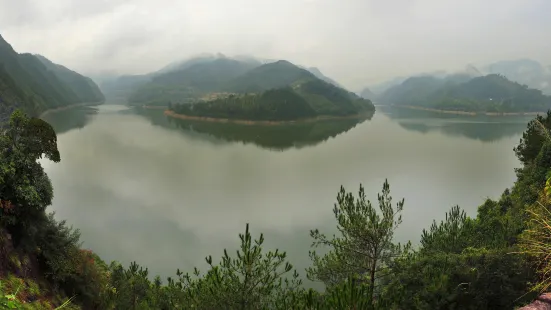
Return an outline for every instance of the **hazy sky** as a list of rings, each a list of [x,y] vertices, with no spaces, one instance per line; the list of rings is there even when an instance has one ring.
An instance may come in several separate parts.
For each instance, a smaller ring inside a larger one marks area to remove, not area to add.
[[[445,69],[463,68],[468,62],[477,64],[512,58],[531,58],[551,66],[551,0],[272,0],[0,0],[0,33],[20,52],[38,53],[84,74],[94,74],[104,71],[133,74],[153,71],[172,61],[181,59],[203,52],[221,52],[228,55],[249,54],[265,58],[287,59],[298,64],[318,67],[325,74],[353,89],[394,76]]]

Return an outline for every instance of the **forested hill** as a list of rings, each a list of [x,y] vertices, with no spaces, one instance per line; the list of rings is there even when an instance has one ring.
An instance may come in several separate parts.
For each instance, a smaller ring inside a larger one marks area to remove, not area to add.
[[[285,60],[279,60],[279,61],[262,65],[251,70],[231,81],[225,88],[229,91],[238,92],[255,92],[284,87],[296,82],[309,79],[318,79],[315,75],[310,72],[295,65]]]
[[[243,62],[227,58],[221,58],[211,61],[198,62],[182,70],[171,71],[151,77],[151,81],[147,82],[140,86],[133,92],[129,96],[128,100],[130,104],[143,105],[165,105],[170,101],[177,102],[194,100],[202,97],[210,93],[223,91],[231,80],[243,74],[254,67],[255,65],[247,62]]]
[[[50,71],[62,82],[66,84],[76,95],[81,102],[96,102],[104,100],[105,98],[98,86],[91,79],[80,74],[61,65],[53,63],[48,59],[41,55],[35,55],[46,67]]]
[[[296,82],[314,79],[320,79],[342,89],[335,81],[325,76],[316,68],[303,68],[285,60],[272,61],[264,64],[254,58],[249,57],[231,58],[221,55],[217,56],[192,58],[187,61],[173,64],[150,74],[133,77],[130,83],[125,84],[118,80],[101,86],[109,94],[117,94],[121,99],[126,94],[129,105],[165,105],[169,102],[176,103],[190,103],[200,99],[211,99],[230,94],[259,93],[272,89],[287,87]]]
[[[378,98],[381,103],[386,104],[417,106],[446,110],[477,112],[542,112],[551,108],[551,97],[544,95],[541,91],[509,80],[504,76],[496,74],[471,78],[467,75],[453,75],[441,78],[431,76],[413,77],[406,80],[402,83],[392,87],[386,91]]]
[[[258,121],[284,121],[299,120],[322,116],[348,116],[373,113],[375,109],[371,101],[364,99],[324,81],[317,79],[313,79],[290,86],[269,90],[258,93],[231,95],[227,97],[214,99],[209,101],[187,104],[171,105],[170,109],[176,113],[191,116],[227,119]]]
[[[12,111],[17,108],[21,108],[28,113],[35,116],[46,110],[80,103],[95,102],[102,102],[104,98],[97,85],[89,79],[64,67],[55,64],[45,58],[29,54],[19,54],[0,35],[0,122],[5,121]]]

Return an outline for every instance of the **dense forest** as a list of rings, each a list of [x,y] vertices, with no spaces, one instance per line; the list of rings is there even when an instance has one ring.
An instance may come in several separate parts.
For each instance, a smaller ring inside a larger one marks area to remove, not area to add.
[[[502,75],[492,74],[473,78],[464,74],[458,74],[441,78],[430,76],[411,77],[400,84],[392,87],[387,90],[377,98],[380,103],[409,106],[418,106],[443,110],[477,112],[493,112],[497,113],[520,112],[540,112],[545,111],[551,107],[551,97],[542,94],[540,90],[529,88],[525,85],[510,81]]]
[[[308,103],[308,102],[290,88],[268,90],[260,95],[246,95],[236,96],[232,95],[226,98],[218,99],[206,102],[194,104],[180,104],[170,108],[177,113],[192,116],[249,120],[289,120],[310,118],[316,115],[315,111]]]
[[[95,83],[83,76],[62,66],[55,64],[43,57],[29,54],[18,54],[0,35],[0,123],[7,120],[12,111],[19,108],[35,116],[46,110],[81,103],[96,103],[104,101],[104,97]]]
[[[285,121],[306,119],[318,116],[346,116],[374,112],[374,105],[368,100],[359,98],[333,85],[318,79],[314,79],[294,86],[268,90],[258,94],[251,94],[233,95],[208,101],[188,104],[169,105],[169,109],[178,114],[189,116],[208,117],[226,119],[263,121]]]
[[[457,205],[447,212],[445,220],[434,223],[422,233],[419,247],[393,243],[393,233],[402,222],[401,213],[404,208],[415,208],[402,199],[393,199],[388,182],[384,182],[381,192],[374,203],[369,201],[363,187],[355,194],[341,187],[337,194],[334,210],[339,235],[329,236],[312,227],[311,267],[304,274],[310,279],[323,282],[327,288],[322,292],[304,289],[301,282],[302,271],[295,270],[282,251],[265,249],[263,236],[247,226],[238,239],[241,244],[236,255],[222,250],[222,259],[205,258],[211,267],[205,271],[176,271],[176,275],[163,281],[149,274],[148,269],[135,263],[125,267],[116,262],[106,263],[91,251],[80,249],[79,232],[47,212],[55,190],[37,158],[45,157],[57,163],[61,160],[55,132],[49,124],[18,111],[12,114],[9,125],[0,136],[0,294],[0,309],[47,309],[62,305],[67,309],[368,309],[510,309],[528,302],[551,283],[546,275],[551,266],[549,258],[551,231],[547,223],[551,220],[549,211],[551,188],[551,112],[532,120],[515,151],[523,166],[517,170],[517,182],[497,200],[488,199],[479,207],[477,217],[468,217]],[[323,255],[315,251],[318,247],[324,247]]]

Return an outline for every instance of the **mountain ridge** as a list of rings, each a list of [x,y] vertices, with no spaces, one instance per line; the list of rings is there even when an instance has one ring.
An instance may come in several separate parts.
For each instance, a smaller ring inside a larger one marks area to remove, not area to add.
[[[9,43],[0,35],[0,122],[5,121],[10,113],[16,109],[21,109],[33,116],[37,116],[47,110],[87,102],[100,102],[104,100],[103,94],[92,80],[62,66],[53,63],[42,56],[38,57],[28,53],[17,53]]]
[[[322,116],[348,116],[357,114],[367,111],[374,112],[374,107],[371,101],[359,97],[355,94],[317,77],[312,73],[286,60],[278,60],[254,68],[237,77],[218,89],[230,94],[202,100],[193,100],[175,105],[170,105],[169,108],[176,113],[189,117],[244,120],[251,121],[284,121],[306,119]]]
[[[543,94],[541,90],[533,89],[519,83],[511,81],[503,75],[497,74],[491,74],[472,78],[465,74],[454,74],[442,79],[430,76],[409,78],[402,83],[390,88],[380,96],[380,102],[384,104],[417,106],[445,110],[472,112],[541,112],[551,108],[551,97]]]

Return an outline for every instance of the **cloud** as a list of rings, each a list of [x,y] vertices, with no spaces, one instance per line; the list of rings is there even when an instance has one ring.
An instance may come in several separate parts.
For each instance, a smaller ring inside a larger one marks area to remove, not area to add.
[[[0,0],[0,28],[2,35],[20,51],[40,53],[59,63],[85,73],[115,70],[121,73],[142,73],[155,70],[170,62],[203,52],[221,52],[225,54],[252,54],[260,57],[286,59],[302,65],[318,67],[326,74],[352,88],[357,88],[369,83],[394,76],[445,69],[463,68],[466,63],[483,63],[496,60],[525,57],[533,58],[547,64],[551,63],[551,42],[546,31],[551,25],[546,13],[551,11],[551,2],[544,0],[475,0],[453,1],[429,0],[284,0],[277,1],[255,0]]]

